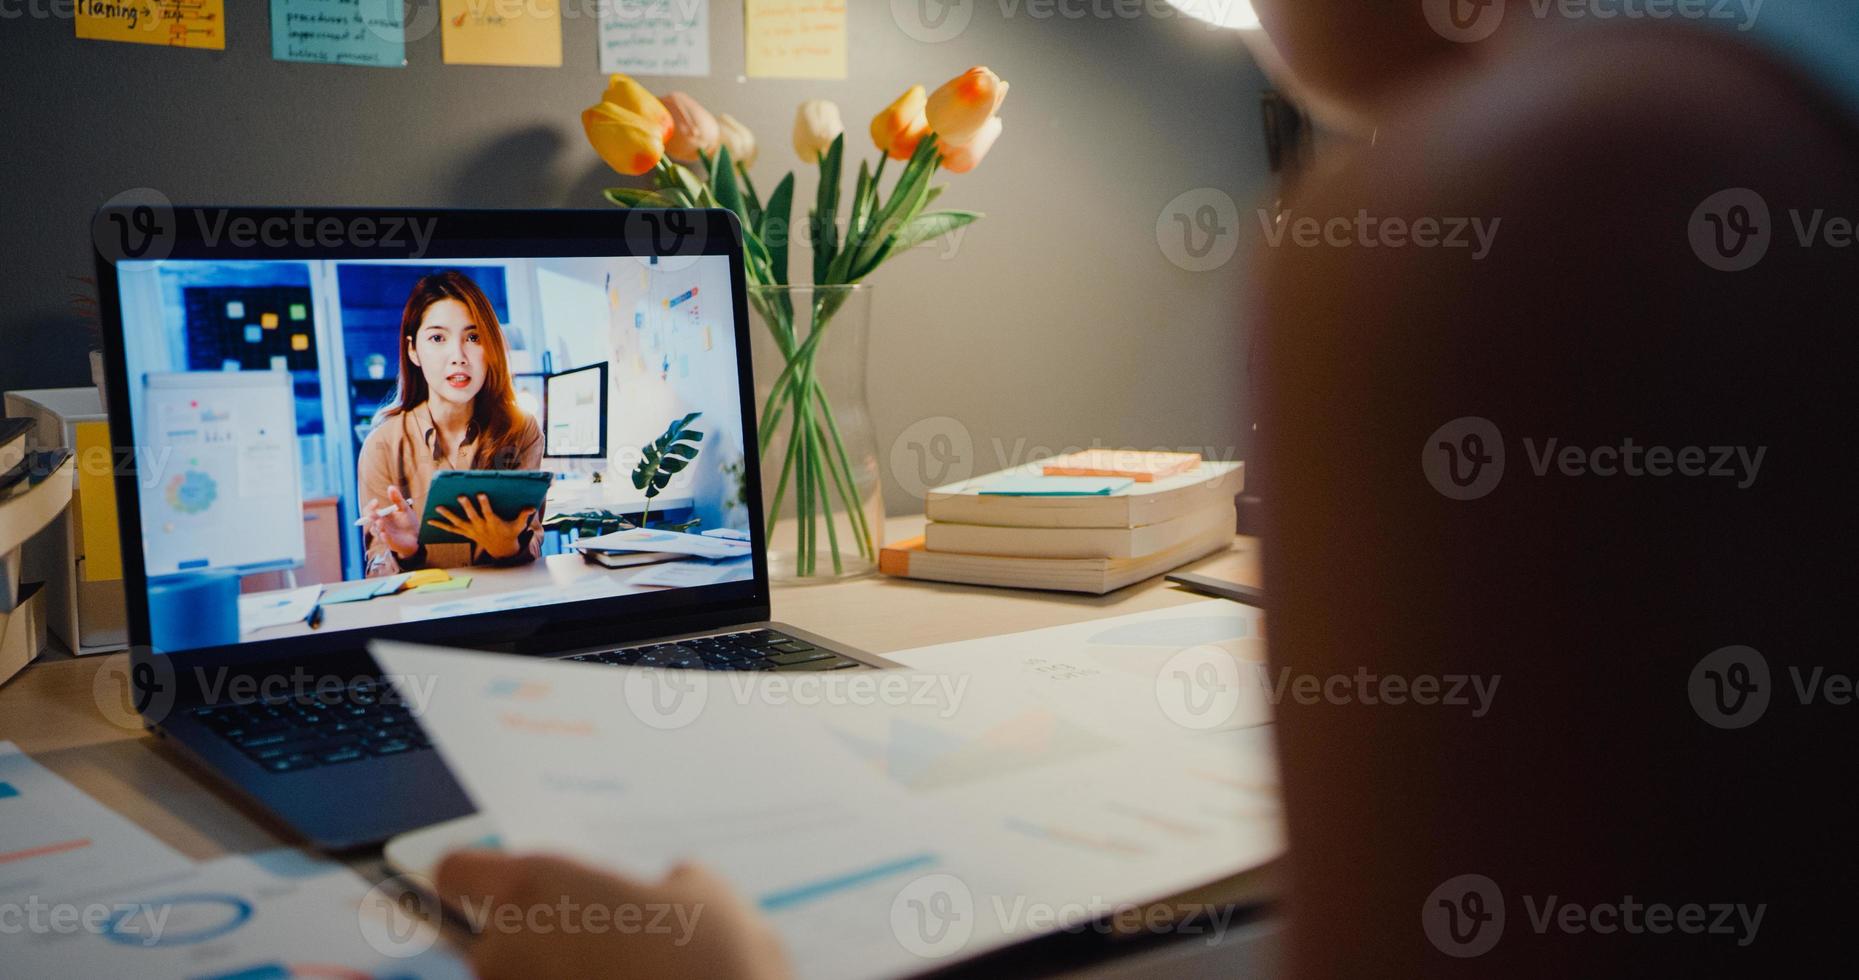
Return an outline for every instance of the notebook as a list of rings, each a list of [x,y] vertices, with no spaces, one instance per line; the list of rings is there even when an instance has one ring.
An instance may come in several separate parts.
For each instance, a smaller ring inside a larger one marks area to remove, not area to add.
[[[1244,487],[1244,463],[1203,461],[1196,469],[1146,482],[1134,482],[1125,489],[1105,495],[1067,496],[1000,496],[983,494],[985,488],[1005,480],[1039,476],[1043,464],[1033,463],[933,489],[926,494],[926,511],[931,520],[955,523],[1015,527],[1129,528],[1160,523],[1224,502],[1229,503]]]

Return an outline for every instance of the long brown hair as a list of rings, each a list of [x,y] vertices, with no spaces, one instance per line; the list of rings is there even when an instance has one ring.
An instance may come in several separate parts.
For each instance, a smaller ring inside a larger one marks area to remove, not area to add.
[[[399,372],[396,396],[377,416],[377,421],[412,411],[431,397],[422,369],[412,361],[411,351],[425,311],[437,302],[450,299],[464,304],[474,325],[483,335],[481,342],[486,358],[486,379],[473,400],[473,413],[464,441],[477,443],[474,466],[482,469],[513,468],[519,455],[524,416],[516,401],[504,334],[491,304],[481,288],[462,271],[448,270],[421,277],[413,286],[404,309],[399,334]]]

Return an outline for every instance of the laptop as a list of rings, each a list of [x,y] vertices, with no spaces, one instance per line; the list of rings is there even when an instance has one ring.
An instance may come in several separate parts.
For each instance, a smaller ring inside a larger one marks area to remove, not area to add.
[[[680,669],[814,671],[891,666],[882,659],[770,618],[770,595],[740,228],[729,211],[455,211],[166,207],[106,208],[94,223],[116,480],[136,711],[169,746],[299,838],[326,850],[358,849],[474,809],[365,650],[370,640],[393,639],[618,665]],[[461,470],[510,501],[424,501],[438,473]],[[429,503],[453,504],[440,537],[420,525]],[[541,494],[538,507],[522,508],[521,493]]]

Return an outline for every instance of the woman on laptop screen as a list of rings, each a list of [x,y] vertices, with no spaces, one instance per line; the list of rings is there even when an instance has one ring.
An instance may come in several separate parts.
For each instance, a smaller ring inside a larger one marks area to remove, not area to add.
[[[443,470],[538,469],[543,455],[541,429],[517,404],[503,332],[491,304],[479,286],[460,271],[445,271],[420,278],[412,289],[401,319],[398,387],[393,401],[381,410],[361,450],[358,469],[368,577],[382,576],[416,568],[522,564],[538,557],[541,538],[534,509],[526,509],[509,521],[494,514],[485,499],[458,498],[455,506],[437,506],[435,525],[467,542],[421,544],[419,523],[433,476]]]

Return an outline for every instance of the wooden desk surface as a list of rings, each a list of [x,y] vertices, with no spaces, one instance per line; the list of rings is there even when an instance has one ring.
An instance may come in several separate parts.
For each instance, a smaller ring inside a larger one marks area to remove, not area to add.
[[[195,860],[261,850],[284,842],[156,746],[157,739],[143,732],[118,726],[97,708],[93,691],[101,671],[122,671],[126,653],[37,663],[0,688],[0,740],[11,740],[43,765]],[[774,618],[879,654],[920,646],[1047,627],[1198,601],[1202,597],[1154,579],[1102,597],[908,581],[876,576],[838,584],[777,587],[773,599]],[[1257,539],[1240,537],[1229,551],[1205,558],[1186,567],[1255,586],[1261,580]],[[897,540],[921,533],[922,517],[888,520],[885,540]],[[105,676],[104,691],[115,693],[114,676]]]

